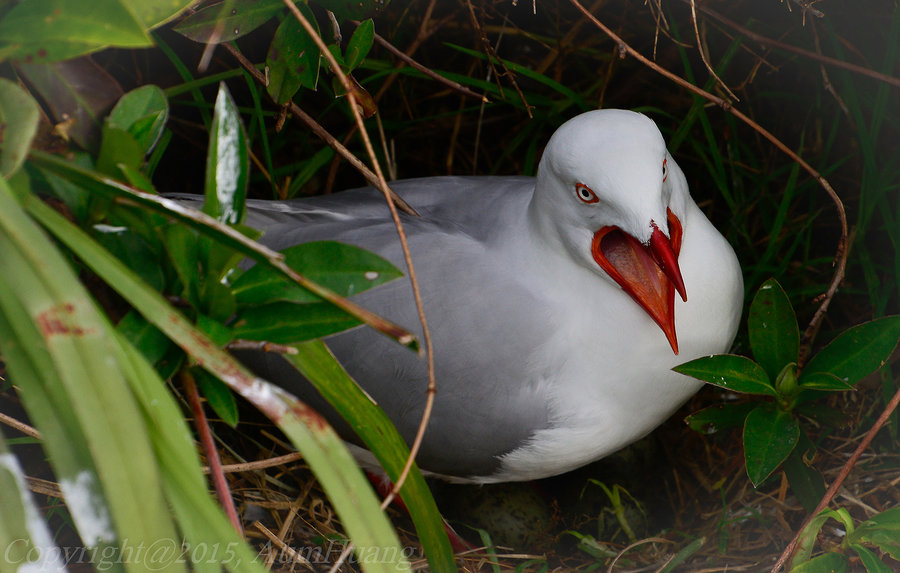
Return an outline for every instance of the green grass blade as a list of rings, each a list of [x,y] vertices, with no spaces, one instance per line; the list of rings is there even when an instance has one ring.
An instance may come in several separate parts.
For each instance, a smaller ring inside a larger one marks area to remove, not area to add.
[[[38,199],[33,197],[27,202],[30,213],[149,321],[159,328],[205,369],[216,376],[249,401],[279,426],[303,454],[335,508],[356,548],[364,571],[392,571],[409,569],[409,565],[400,547],[398,538],[367,481],[340,438],[322,417],[279,388],[255,376],[231,356],[217,347],[169,304],[161,294],[146,285],[122,262],[112,257],[84,233]],[[379,559],[366,559],[364,554],[378,553]]]
[[[150,435],[161,470],[164,489],[188,548],[184,559],[190,559],[193,571],[219,572],[222,566],[233,572],[261,573],[266,570],[255,559],[255,554],[236,532],[222,510],[208,493],[207,485],[190,431],[178,405],[160,377],[143,355],[118,332],[122,361],[145,420],[151,428]]]
[[[3,493],[3,503],[0,503],[0,544],[4,549],[2,564],[15,566],[20,569],[32,569],[36,571],[64,571],[64,565],[60,559],[61,553],[54,543],[51,533],[43,520],[27,486],[24,473],[16,457],[8,449],[5,441],[0,435],[0,489]]]
[[[307,379],[311,381],[329,402],[356,430],[360,437],[377,458],[391,480],[398,479],[408,457],[409,449],[384,412],[367,397],[331,353],[322,341],[317,340],[297,345],[298,355],[284,355]],[[414,465],[400,492],[412,518],[432,570],[437,571],[455,570],[453,555],[440,514],[429,490],[418,468]]]
[[[175,529],[163,497],[160,476],[154,460],[146,427],[139,420],[138,408],[115,356],[111,326],[98,310],[61,254],[14,200],[5,181],[0,181],[0,267],[17,271],[6,276],[0,287],[0,311],[5,316],[0,340],[11,375],[20,387],[23,401],[33,420],[44,431],[46,448],[81,537],[89,547],[121,545],[121,549],[143,542],[175,538]],[[172,561],[157,564],[162,571],[184,571],[184,567]],[[124,562],[125,571],[144,571],[147,563]]]

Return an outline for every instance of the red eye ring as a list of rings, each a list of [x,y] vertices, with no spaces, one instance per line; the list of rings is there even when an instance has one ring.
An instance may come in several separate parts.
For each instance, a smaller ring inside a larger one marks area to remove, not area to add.
[[[668,174],[667,163],[667,158],[664,158],[663,164],[662,165],[663,177],[663,181],[664,183],[667,179]]]
[[[595,192],[587,186],[582,183],[577,183],[575,186],[575,193],[578,198],[583,202],[587,204],[591,204],[599,202],[599,199]]]

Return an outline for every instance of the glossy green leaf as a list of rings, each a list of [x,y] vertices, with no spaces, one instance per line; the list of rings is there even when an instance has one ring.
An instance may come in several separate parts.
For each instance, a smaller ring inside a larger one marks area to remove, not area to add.
[[[815,448],[805,433],[800,432],[797,446],[785,460],[783,467],[792,491],[797,498],[808,512],[812,512],[826,491],[824,479],[820,473],[813,467],[806,463],[804,456],[814,454]]]
[[[190,6],[196,2],[193,0],[143,0],[139,2],[127,2],[126,5],[140,22],[142,22],[145,29],[149,29],[154,28],[174,18]]]
[[[123,173],[120,169],[120,165],[132,169],[139,169],[143,162],[144,156],[144,150],[139,142],[129,133],[125,130],[114,128],[105,124],[102,129],[102,138],[100,150],[97,160],[96,169],[101,172],[118,179],[123,178]]]
[[[849,561],[848,557],[840,553],[831,552],[820,555],[791,569],[791,573],[844,573],[849,572]]]
[[[293,15],[289,14],[280,24],[271,43],[266,60],[269,71],[268,93],[279,104],[287,103],[301,86],[315,91],[318,81],[320,52],[317,45]],[[315,28],[318,35],[316,20],[306,5],[301,3],[297,5],[304,16]]]
[[[202,370],[195,371],[195,380],[199,390],[208,404],[219,418],[233,428],[237,426],[239,419],[238,405],[234,395],[230,388],[217,378]]]
[[[763,403],[750,412],[745,420],[743,439],[747,472],[754,486],[758,486],[775,471],[788,456],[797,444],[800,432],[798,420],[791,414],[780,409],[771,403]]]
[[[840,391],[853,390],[854,386],[830,373],[824,372],[814,372],[803,376],[802,389],[829,391]]]
[[[16,68],[26,78],[31,89],[38,94],[49,110],[53,121],[57,124],[57,131],[64,134],[84,149],[95,152],[99,149],[103,119],[123,94],[123,90],[116,80],[90,58],[80,58],[45,65],[23,64]],[[34,4],[28,2],[18,5]]]
[[[752,402],[744,402],[733,404],[719,404],[705,408],[685,418],[686,423],[692,430],[706,434],[711,434],[742,425],[748,413],[758,405]]]
[[[149,244],[141,237],[127,228],[119,227],[112,227],[105,225],[98,225],[93,228],[96,232],[94,236],[97,241],[124,262],[144,280],[154,288],[161,290],[165,284],[165,277],[161,266]]]
[[[875,515],[858,526],[853,533],[848,536],[848,543],[866,543],[874,545],[891,556],[894,560],[900,560],[900,507],[895,507]]]
[[[214,39],[217,43],[232,41],[249,33],[264,24],[286,7],[282,0],[234,0],[230,2],[220,2],[203,7],[185,18],[174,27],[175,31],[194,41],[208,43]]]
[[[205,200],[203,211],[220,221],[230,224],[240,223],[244,217],[247,186],[249,175],[249,154],[247,140],[237,107],[223,81],[219,86],[215,107],[213,122],[210,132],[209,146],[207,155],[205,189]]]
[[[786,364],[799,361],[799,331],[796,317],[788,296],[775,279],[769,279],[760,287],[751,304],[748,317],[748,327],[750,343],[754,358],[764,369],[771,380],[775,380],[779,373]]]
[[[893,573],[894,569],[885,564],[876,554],[864,546],[857,544],[849,544],[850,548],[857,553],[867,573]]]
[[[386,9],[391,0],[313,0],[315,4],[321,6],[327,10],[334,12],[337,17],[341,19],[360,19],[371,18]]]
[[[851,385],[880,368],[890,356],[900,340],[900,316],[891,316],[877,319],[851,328],[843,332],[809,361],[801,374],[799,383],[805,387],[807,380],[816,380],[823,373],[832,375]]]
[[[338,294],[347,297],[354,295],[402,276],[401,272],[389,262],[378,255],[357,247],[333,241],[316,241],[297,245],[284,249],[285,261],[292,269]],[[322,299],[285,278],[273,269],[257,265],[244,273],[231,285],[240,304],[259,304],[277,301],[306,302],[318,302]]]
[[[135,311],[131,309],[116,326],[116,331],[141,353],[144,358],[153,365],[164,357],[171,346],[170,340],[157,328]]]
[[[45,170],[64,177],[77,185],[89,190],[92,195],[113,199],[125,199],[127,203],[141,209],[143,217],[161,215],[176,222],[181,226],[195,230],[240,253],[259,264],[277,269],[292,280],[360,320],[379,332],[414,350],[419,348],[417,339],[404,329],[380,317],[345,298],[339,296],[290,269],[283,261],[283,256],[253,241],[242,232],[240,226],[226,226],[205,214],[185,206],[178,202],[153,194],[144,193],[102,176],[70,161],[38,151],[32,151],[30,161]]]
[[[125,94],[118,102],[107,117],[106,122],[109,126],[126,131],[139,143],[144,154],[149,153],[160,139],[169,114],[168,101],[164,92],[156,85],[145,85]]]
[[[775,390],[762,367],[748,358],[736,355],[722,354],[706,357],[702,357],[674,367],[674,371],[681,373],[734,392],[777,396]]]
[[[234,326],[234,336],[239,339],[263,341],[281,344],[291,344],[325,336],[342,331],[360,324],[358,320],[329,303],[296,304],[285,302],[277,302],[269,304],[249,307],[242,310]]]
[[[140,422],[136,403],[116,357],[113,331],[54,244],[38,228],[11,197],[6,182],[0,178],[0,267],[17,269],[0,283],[0,340],[11,377],[21,389],[20,395],[32,420],[44,433],[44,445],[85,545],[102,549],[124,543],[135,544],[175,538],[175,529],[162,493],[159,471],[154,461],[146,426]],[[173,561],[159,564],[161,570],[181,571],[185,569]]]
[[[42,0],[17,3],[0,21],[0,37],[3,43],[8,45],[7,58],[28,62],[43,62],[67,59],[108,46],[131,47],[143,47],[152,45],[152,41],[145,31],[143,23],[138,21],[128,8],[124,0],[92,0],[88,3],[78,0]]]
[[[67,220],[34,197],[27,201],[29,212],[47,228],[103,280],[112,287],[130,304],[163,331],[206,370],[219,378],[275,422],[304,456],[334,506],[358,552],[376,550],[386,558],[376,561],[359,559],[364,571],[392,572],[410,570],[396,534],[380,507],[372,489],[341,439],[319,415],[279,388],[252,374],[232,357],[217,347],[169,304],[161,294],[142,283],[129,269],[98,246]]]
[[[382,409],[372,402],[337,361],[322,341],[314,340],[296,346],[298,353],[284,357],[313,384],[344,419],[348,420],[363,441],[376,457],[390,479],[397,480],[408,458],[409,450],[406,444]],[[454,559],[442,520],[429,489],[416,465],[414,465],[399,493],[412,519],[432,571],[455,571]]]
[[[0,141],[0,176],[9,177],[20,167],[27,154],[37,130],[39,115],[39,110],[37,104],[32,97],[15,83],[4,78],[0,78]]]
[[[351,72],[362,63],[371,49],[374,42],[374,23],[372,18],[364,21],[357,27],[347,44],[345,52],[344,64],[347,68],[346,72]]]
[[[794,407],[793,411],[799,415],[807,417],[819,424],[835,428],[845,428],[849,426],[852,420],[848,414],[836,408],[827,405],[819,401],[808,401],[799,403]]]

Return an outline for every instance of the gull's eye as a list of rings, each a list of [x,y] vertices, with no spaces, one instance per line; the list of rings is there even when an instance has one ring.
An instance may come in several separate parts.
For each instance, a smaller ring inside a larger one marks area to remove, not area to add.
[[[581,183],[577,183],[575,186],[575,191],[578,198],[583,202],[589,204],[595,203],[599,202],[599,199],[595,193],[587,186]]]
[[[664,159],[662,166],[663,180],[665,182],[667,178],[668,174],[667,161],[667,159]]]

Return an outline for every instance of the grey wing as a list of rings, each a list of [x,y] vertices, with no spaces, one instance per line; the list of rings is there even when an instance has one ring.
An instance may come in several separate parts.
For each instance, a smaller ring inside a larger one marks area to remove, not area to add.
[[[496,221],[482,225],[442,216],[447,204],[422,195],[420,181],[410,201],[424,217],[403,217],[434,344],[437,388],[435,404],[418,460],[420,466],[434,472],[462,477],[488,475],[500,466],[498,457],[525,443],[536,430],[547,427],[549,414],[529,373],[529,350],[540,345],[545,317],[535,316],[532,309],[538,308],[530,294],[502,274],[503,263],[486,256],[482,234]],[[282,202],[248,202],[248,225],[266,230],[261,242],[277,250],[310,240],[338,240],[374,251],[406,271],[398,237],[380,192],[367,189],[307,200]],[[414,438],[424,409],[428,379],[425,359],[369,328],[360,327],[326,338],[326,343],[357,382],[387,413],[408,443]],[[284,387],[324,414],[346,439],[355,441],[355,434],[307,381],[276,354],[245,354],[241,357],[260,374]],[[421,340],[422,332],[408,278],[404,277],[353,297],[356,302],[414,332]],[[450,206],[451,213],[468,212]]]

